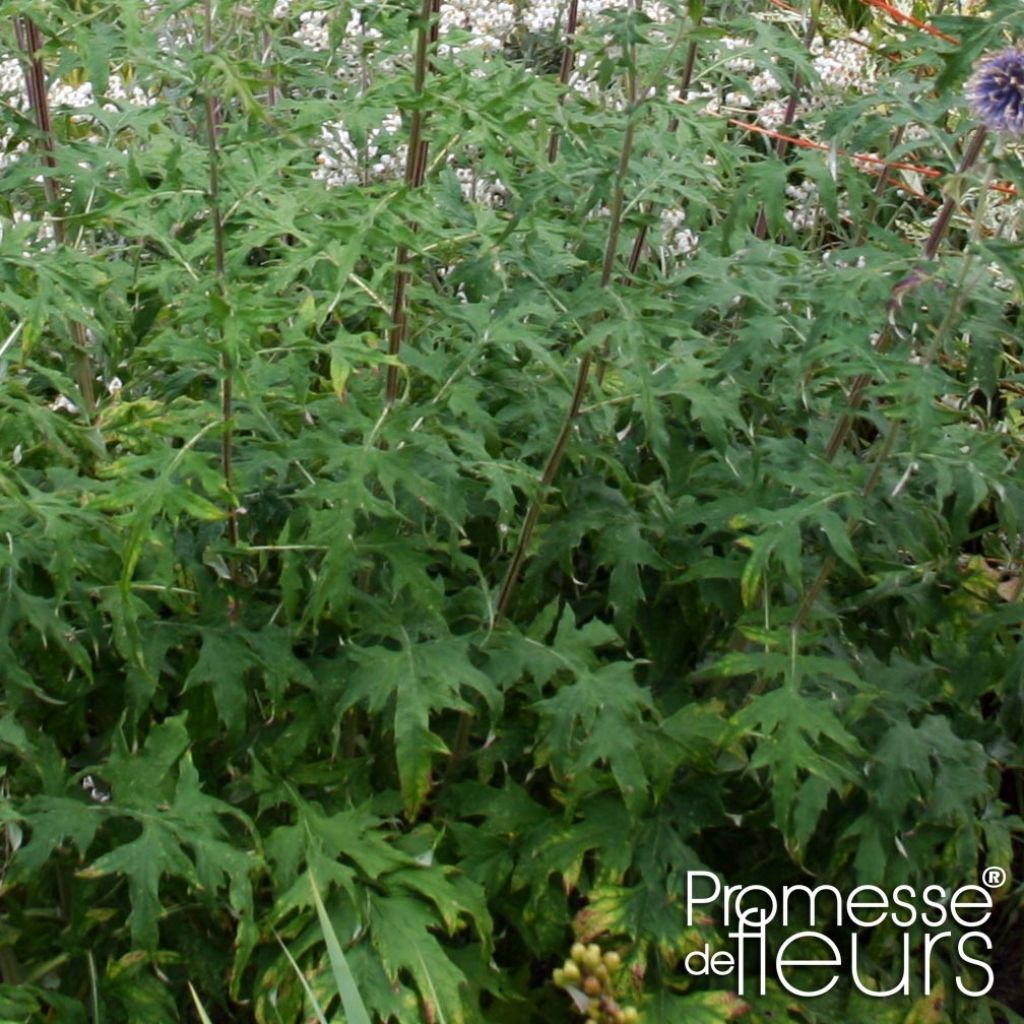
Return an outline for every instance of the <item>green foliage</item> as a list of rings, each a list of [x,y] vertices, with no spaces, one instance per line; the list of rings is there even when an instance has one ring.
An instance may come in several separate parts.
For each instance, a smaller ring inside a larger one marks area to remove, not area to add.
[[[994,865],[1021,876],[1024,668],[1021,640],[1021,265],[1008,184],[1024,189],[1019,161],[1002,146],[956,176],[972,126],[960,96],[976,55],[1024,30],[1017,3],[936,17],[936,35],[858,3],[812,4],[823,38],[868,50],[872,79],[843,87],[821,75],[798,21],[776,5],[691,2],[581,14],[575,79],[560,82],[565,23],[539,31],[521,10],[496,47],[453,22],[418,63],[419,3],[292,6],[60,2],[3,2],[5,51],[30,67],[11,22],[37,18],[49,86],[92,88],[85,100],[54,91],[48,137],[24,96],[4,105],[0,205],[0,811],[4,916],[0,931],[0,1021],[304,1021],[493,1022],[573,1019],[588,1007],[549,978],[577,940],[622,952],[614,995],[648,1022],[1020,1021],[1019,883],[997,893],[998,988],[982,1001],[948,992],[875,1002],[847,984],[813,1001],[687,975],[687,954],[725,945],[727,928],[710,917],[686,921],[687,871],[711,871],[729,883],[959,887]],[[758,132],[756,75],[801,95],[797,121],[779,129],[822,144],[782,150]],[[881,990],[899,981],[898,946],[878,940],[866,968]],[[920,256],[946,196],[958,201],[935,261]],[[414,122],[426,141],[423,181],[401,171]],[[77,369],[87,354],[98,399],[90,418]],[[678,99],[692,44],[694,99]],[[848,414],[850,427],[832,459],[827,444]],[[880,178],[865,171],[866,152],[890,163]]]

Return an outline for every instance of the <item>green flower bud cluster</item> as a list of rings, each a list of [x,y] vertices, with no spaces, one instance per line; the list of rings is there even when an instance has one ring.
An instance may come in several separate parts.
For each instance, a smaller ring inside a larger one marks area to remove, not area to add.
[[[637,1007],[620,1005],[615,998],[614,981],[622,966],[621,956],[615,951],[603,952],[598,944],[575,942],[563,966],[554,970],[552,977],[554,984],[567,990],[573,998],[577,1008],[596,1024],[635,1024],[640,1019]]]

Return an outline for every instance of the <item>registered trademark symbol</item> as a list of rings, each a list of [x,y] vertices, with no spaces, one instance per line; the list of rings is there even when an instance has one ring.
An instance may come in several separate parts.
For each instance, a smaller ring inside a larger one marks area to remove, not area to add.
[[[985,885],[991,888],[996,889],[1001,888],[1005,883],[1007,879],[1007,873],[1004,868],[997,866],[993,866],[985,869],[982,875],[982,879]]]

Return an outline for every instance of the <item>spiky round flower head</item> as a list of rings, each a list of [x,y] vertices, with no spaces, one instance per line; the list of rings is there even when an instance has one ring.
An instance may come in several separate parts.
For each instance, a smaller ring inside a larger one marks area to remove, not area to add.
[[[967,85],[967,95],[971,106],[977,116],[986,126],[995,131],[1013,134],[1024,134],[1024,48],[1011,48],[985,56],[978,64]]]

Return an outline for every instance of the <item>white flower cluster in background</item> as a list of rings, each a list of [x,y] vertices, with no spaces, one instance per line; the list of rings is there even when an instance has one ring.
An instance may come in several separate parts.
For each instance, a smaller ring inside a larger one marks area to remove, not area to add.
[[[79,411],[79,407],[65,395],[59,395],[55,400],[50,403],[49,408],[56,412],[65,411],[75,416]]]
[[[14,210],[13,221],[5,225],[5,219],[0,216],[0,241],[14,229],[25,227],[29,230],[23,234],[21,241],[23,245],[21,256],[27,260],[32,260],[42,253],[52,253],[56,251],[57,246],[52,218],[47,212],[42,220],[35,219],[31,214]]]
[[[0,61],[0,99],[8,105],[24,112],[28,106],[23,70],[19,61],[11,58]],[[23,140],[17,144],[13,143],[14,135],[13,130],[7,129],[0,136],[0,171],[3,171],[17,162],[19,155],[27,150],[29,144]]]
[[[186,17],[172,14],[169,17],[166,13],[166,0],[146,0],[145,18],[158,24],[157,40],[160,53],[165,55],[178,54],[187,49],[193,48],[198,43],[198,35],[196,29],[196,22]]]
[[[14,58],[7,58],[0,61],[0,94],[4,102],[22,111],[28,108],[28,100],[25,85],[24,72],[20,61]]]
[[[336,45],[332,45],[331,38],[332,23],[337,15],[329,10],[298,11],[298,26],[290,37],[307,49],[319,52],[333,51],[337,77],[343,80],[357,82],[361,80],[364,87],[369,84],[370,75],[390,75],[396,72],[397,64],[393,57],[373,56],[371,68],[368,55],[382,47],[384,36],[380,30],[366,23],[360,9],[350,9],[347,21]],[[281,18],[295,16],[294,0],[278,0],[273,16]]]
[[[553,0],[538,0],[540,2],[524,5],[522,12],[523,25],[526,31],[538,35],[551,31],[556,25],[564,21],[567,9],[566,4],[557,2]]]
[[[786,219],[796,231],[804,231],[813,229],[817,221],[820,205],[820,200],[817,185],[808,178],[800,183],[786,186],[785,193],[792,201],[788,206],[785,213]]]
[[[553,0],[538,0],[538,2],[521,4],[520,18],[526,31],[538,35],[548,33],[557,28],[564,29],[568,6],[565,2],[553,2]],[[581,29],[600,20],[603,10],[627,9],[630,0],[580,0],[578,7],[578,22]],[[643,6],[643,12],[655,22],[661,24],[669,24],[676,18],[670,7],[664,3],[656,1]]]
[[[449,0],[441,6],[440,33],[442,41],[451,30],[462,30],[470,34],[468,46],[486,51],[501,50],[516,27],[516,6],[507,0],[491,0],[484,2],[477,0]],[[441,53],[449,52],[452,48],[441,42]]]
[[[706,101],[702,112],[712,115],[722,114],[724,110],[753,110],[757,121],[765,127],[771,129],[778,128],[782,123],[787,100],[781,96],[782,84],[770,68],[763,68],[758,72],[755,60],[747,55],[751,49],[751,41],[740,37],[724,36],[717,43],[717,59],[729,71],[745,77],[747,88],[730,90],[721,98],[712,88],[690,93],[688,101],[699,99]]]
[[[686,225],[686,215],[685,210],[679,208],[665,209],[660,215],[660,230],[664,250],[673,257],[680,258],[689,257],[695,253],[699,245],[699,236]]]
[[[525,4],[517,13],[517,5],[509,0],[448,0],[441,7],[440,42],[441,53],[457,53],[457,48],[446,43],[445,38],[453,29],[469,33],[470,39],[459,46],[493,52],[503,48],[519,27],[538,34],[564,26],[565,2]],[[341,121],[324,124],[314,178],[334,187],[399,177],[405,166],[406,146],[399,142],[402,132],[397,114],[371,132],[363,152],[359,153],[345,125]],[[272,14],[278,18],[298,18],[299,24],[291,37],[304,46],[314,50],[329,50],[332,11],[302,10],[302,0],[277,0]],[[340,76],[351,77],[367,44],[382,40],[380,31],[363,25],[359,10],[351,10],[339,51]],[[466,201],[494,206],[503,202],[508,190],[498,179],[481,177],[470,168],[456,170]],[[595,101],[624,107],[625,99],[598,88],[586,64],[586,54],[579,53],[571,84]],[[607,8],[625,8],[630,0],[581,0],[579,7],[579,27],[598,21]],[[674,16],[667,4],[655,3],[644,9],[647,16],[667,22]],[[374,74],[387,73],[386,61],[374,61]]]
[[[28,151],[28,143],[25,139],[16,144],[12,141],[14,137],[12,130],[7,130],[0,135],[0,172],[4,171],[16,164],[21,155]]]
[[[774,74],[770,69],[765,69],[760,72],[751,79],[750,86],[755,96],[759,97],[778,93],[781,89],[781,84]]]
[[[0,217],[0,241],[10,231],[10,227],[16,227],[22,224],[26,224],[31,222],[31,214],[15,209],[13,212],[13,217],[9,227],[5,218]],[[28,253],[23,254],[28,256]]]
[[[495,207],[502,206],[508,195],[507,186],[496,176],[479,173],[474,166],[456,166],[452,160],[453,170],[459,182],[463,198],[467,203]]]
[[[756,61],[748,55],[752,41],[739,37],[726,36],[718,40],[717,57],[728,70],[748,77],[748,89],[735,89],[728,92],[720,102],[713,94],[702,92],[691,98],[708,97],[705,113],[718,114],[725,108],[754,110],[758,124],[770,130],[778,130],[783,124],[787,103],[782,84],[770,68],[757,69]],[[875,63],[867,46],[870,34],[861,30],[843,38],[825,40],[821,35],[816,36],[811,45],[812,63],[824,85],[826,94],[804,91],[800,101],[800,108],[803,113],[828,106],[832,98],[850,90],[865,92],[873,85],[876,76]]]
[[[786,219],[796,231],[808,231],[815,228],[823,211],[817,184],[808,178],[797,184],[786,185],[785,192],[791,201],[785,213]],[[841,220],[846,221],[850,218],[850,210],[839,202],[838,215]]]
[[[94,103],[92,82],[85,82],[76,86],[56,80],[51,86],[48,93],[50,106],[55,110],[62,107],[77,109],[90,106]]]
[[[444,283],[456,268],[454,265],[443,266],[437,267],[435,272],[439,281]],[[463,283],[459,283],[454,289],[454,295],[461,304],[468,304],[469,300]]]
[[[569,86],[578,95],[596,106],[600,106],[608,110],[624,111],[629,106],[624,90],[604,88],[595,78],[588,65],[596,62],[588,62],[586,54],[579,54],[569,78]]]
[[[360,150],[342,121],[328,122],[322,126],[320,136],[322,149],[317,158],[318,166],[313,176],[317,180],[324,181],[330,188],[396,178],[404,172],[408,149],[407,144],[398,142],[402,128],[400,115],[395,112],[385,116],[380,126],[369,131],[364,149]]]
[[[839,269],[851,269],[849,268],[863,269],[867,264],[866,258],[862,255],[858,256],[854,262],[835,256],[833,250],[825,250],[822,254],[821,258],[822,262],[828,264],[829,267]]]
[[[538,36],[565,31],[568,5],[562,0],[543,0],[527,3],[517,3],[512,0],[444,0],[440,15],[440,53],[449,55],[465,48],[493,52],[504,48],[518,28]],[[299,17],[299,26],[291,36],[308,49],[323,51],[330,48],[330,24],[335,12],[327,10],[301,10],[302,0],[277,0],[273,9],[273,17],[280,19]],[[627,8],[630,0],[580,0],[578,8],[578,29],[582,31],[600,23],[606,10]],[[657,0],[643,7],[644,14],[658,24],[669,25],[674,23],[675,15],[667,4]],[[356,33],[361,18],[358,10],[352,10],[344,36],[347,42]],[[469,39],[455,47],[444,39],[453,29],[469,33]]]
[[[329,31],[329,24],[330,12],[324,11],[305,11],[299,15],[300,26],[292,35],[295,40],[304,46],[315,51],[327,50],[330,46]]]
[[[749,57],[740,55],[735,57],[729,57],[725,59],[725,65],[729,70],[745,74],[755,70],[755,61]],[[738,49],[749,50],[751,45],[748,40],[736,37],[724,36],[719,41],[719,53],[723,58],[722,49],[727,53]]]
[[[23,113],[30,112],[24,67],[17,58],[9,57],[0,61],[0,100]],[[50,85],[48,91],[48,103],[51,110],[83,110],[94,105],[95,99],[91,81],[75,85],[56,79]],[[128,85],[119,73],[109,75],[107,94],[110,100],[122,101],[135,105],[153,105],[157,99],[135,85]],[[0,172],[14,165],[22,154],[29,150],[29,142],[24,139],[15,144],[13,129],[8,129],[0,134]],[[72,120],[78,123],[90,120],[88,114],[72,114]],[[104,102],[104,109],[117,110],[116,103]]]
[[[784,125],[787,101],[782,99],[774,99],[765,102],[757,112],[757,120],[760,125],[771,131],[779,130]]]
[[[862,93],[868,90],[875,82],[875,65],[867,45],[871,34],[865,29],[850,34],[848,38],[825,40],[819,35],[811,43],[812,64],[826,89],[832,92],[843,92],[851,90]]]
[[[92,106],[96,100],[91,82],[85,82],[76,86],[56,80],[51,86],[48,95],[50,107],[55,110],[64,108],[80,110]],[[129,86],[120,74],[114,73],[109,76],[106,95],[111,100],[117,100],[138,106],[148,106],[157,102],[157,98],[134,84]],[[74,121],[79,122],[89,120],[88,115],[79,114],[71,116]],[[116,103],[104,102],[103,109],[112,111],[118,109]]]
[[[108,86],[106,94],[110,100],[123,101],[135,106],[153,106],[157,101],[157,97],[147,92],[134,83],[128,85],[120,73],[114,73],[109,76]],[[112,103],[105,103],[104,108],[108,110],[116,109],[116,105]]]
[[[904,125],[903,132],[903,140],[906,142],[928,141],[932,136],[932,131],[922,125],[914,123],[909,123]]]
[[[0,60],[0,96],[4,102],[22,111],[27,110],[29,106],[23,64],[14,57]],[[48,101],[51,108],[68,108],[79,109],[91,106],[95,101],[92,83],[88,81],[75,85],[56,79],[48,88]],[[158,99],[134,84],[129,85],[120,73],[115,72],[109,75],[106,96],[112,100],[122,100],[138,106],[154,104]],[[106,108],[112,110],[117,108],[107,103]]]

